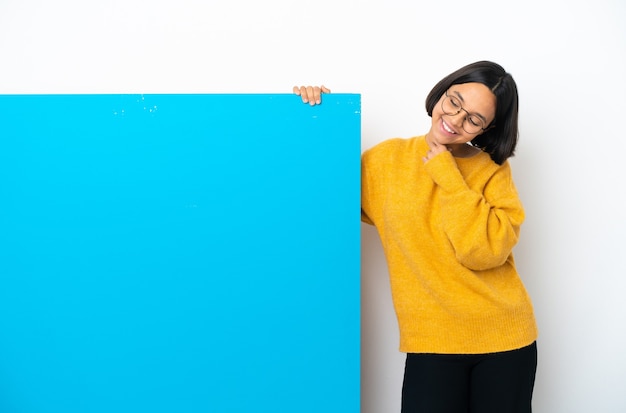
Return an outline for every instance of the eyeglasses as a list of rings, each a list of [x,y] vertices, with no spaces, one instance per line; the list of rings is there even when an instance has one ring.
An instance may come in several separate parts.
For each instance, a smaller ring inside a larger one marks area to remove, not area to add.
[[[464,119],[462,125],[463,130],[469,134],[475,134],[487,129],[482,118],[475,114],[472,114],[462,107],[461,101],[457,97],[448,95],[448,91],[445,92],[445,97],[442,102],[442,109],[445,115],[455,116],[462,111],[465,111],[467,115]]]

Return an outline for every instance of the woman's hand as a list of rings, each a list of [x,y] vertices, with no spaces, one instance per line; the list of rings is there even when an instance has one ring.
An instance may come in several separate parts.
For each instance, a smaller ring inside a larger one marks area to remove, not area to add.
[[[312,106],[317,104],[321,104],[321,97],[322,93],[331,93],[330,89],[329,89],[322,85],[323,86],[302,86],[300,87],[294,86],[293,89],[294,94],[301,96],[303,103],[308,103]]]
[[[440,144],[437,142],[433,140],[434,141],[427,141],[427,142],[429,146],[429,150],[426,155],[427,156],[423,157],[423,162],[425,163],[439,154],[447,151],[451,151],[451,149],[444,145]]]

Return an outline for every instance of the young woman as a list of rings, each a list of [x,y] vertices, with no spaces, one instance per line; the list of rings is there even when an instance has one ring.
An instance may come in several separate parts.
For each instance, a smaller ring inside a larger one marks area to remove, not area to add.
[[[362,221],[376,226],[387,258],[393,299],[400,330],[400,351],[407,353],[402,396],[402,412],[433,412],[513,413],[530,412],[537,360],[537,329],[530,298],[516,270],[512,249],[517,243],[524,214],[507,159],[514,154],[518,136],[518,94],[514,79],[497,63],[482,61],[465,66],[438,82],[426,98],[426,111],[433,121],[427,135],[404,139],[389,139],[362,154]],[[323,87],[294,87],[294,92],[311,105],[321,103],[321,95],[331,91]]]

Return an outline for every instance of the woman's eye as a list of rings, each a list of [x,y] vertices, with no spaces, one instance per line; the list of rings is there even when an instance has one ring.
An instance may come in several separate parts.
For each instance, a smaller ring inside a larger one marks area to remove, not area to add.
[[[482,122],[477,117],[473,116],[469,116],[468,119],[468,121],[474,126],[483,128],[482,127]]]

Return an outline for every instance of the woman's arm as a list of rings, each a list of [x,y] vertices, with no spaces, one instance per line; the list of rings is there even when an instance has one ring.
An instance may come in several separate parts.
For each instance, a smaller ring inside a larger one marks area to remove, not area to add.
[[[520,228],[525,214],[516,189],[513,183],[509,164],[505,163],[494,171],[486,172],[486,177],[482,179],[485,183],[481,193],[469,188],[456,165],[451,155],[441,154],[430,160],[426,165],[426,170],[442,190],[441,197],[442,226],[455,251],[457,260],[465,266],[473,270],[485,270],[502,265],[507,260],[518,241]]]

